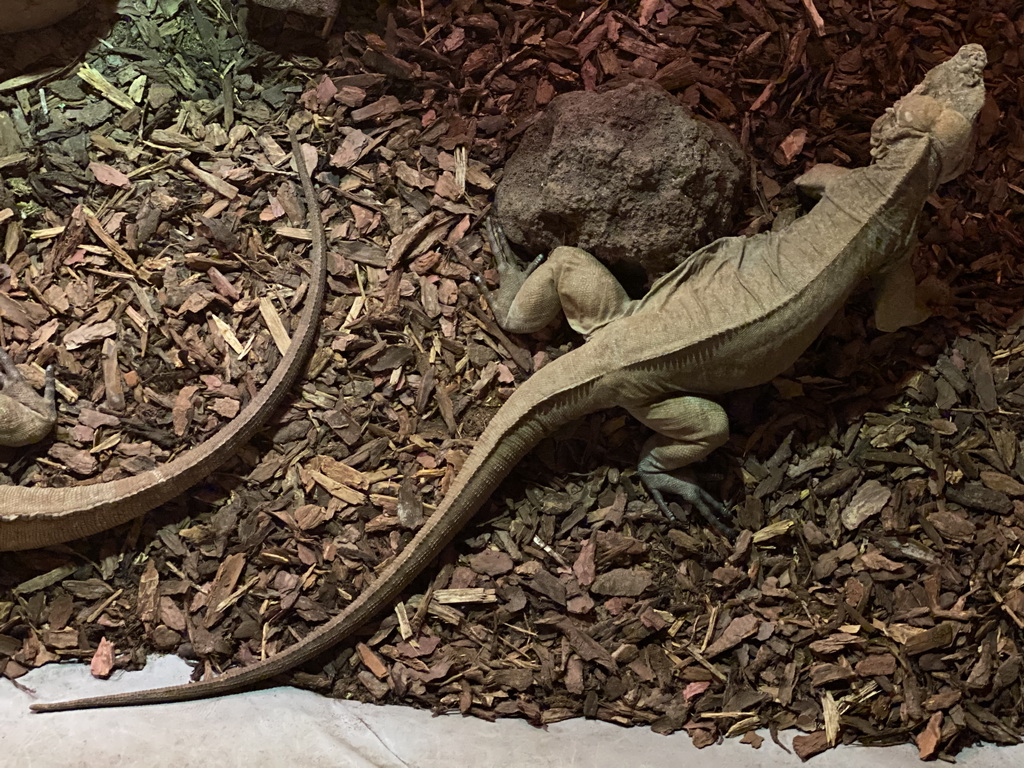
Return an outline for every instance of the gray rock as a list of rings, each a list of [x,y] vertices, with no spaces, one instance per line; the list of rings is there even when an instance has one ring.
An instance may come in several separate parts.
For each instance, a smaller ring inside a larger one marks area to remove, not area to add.
[[[83,5],[85,0],[8,0],[4,4],[4,12],[0,18],[0,34],[11,34],[46,27],[59,21],[75,12]]]
[[[657,85],[648,81],[639,81],[605,93],[575,92],[555,97],[540,120],[526,132],[515,154],[509,159],[496,193],[496,213],[509,238],[536,255],[561,245],[575,245],[593,253],[635,291],[678,264],[699,247],[729,233],[739,207],[748,165],[738,144],[726,128],[699,120]]]
[[[318,17],[332,17],[337,11],[341,0],[254,0],[257,4],[283,11],[292,11],[307,15]]]

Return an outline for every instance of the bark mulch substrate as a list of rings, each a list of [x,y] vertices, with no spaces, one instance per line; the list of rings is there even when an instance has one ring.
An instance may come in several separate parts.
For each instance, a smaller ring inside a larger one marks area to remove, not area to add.
[[[327,62],[278,55],[318,22],[211,3],[137,1],[78,68],[38,50],[15,46],[0,87],[5,261],[0,278],[0,340],[20,362],[59,366],[61,415],[54,440],[4,457],[3,481],[56,485],[136,473],[208,437],[259,387],[279,358],[275,324],[292,318],[303,296],[305,249],[298,192],[282,150],[286,116],[304,112],[324,158],[317,175],[332,251],[329,305],[310,376],[275,424],[193,494],[118,530],[50,550],[3,555],[0,602],[0,668],[10,680],[53,659],[91,660],[99,676],[161,650],[198,660],[198,676],[278,652],[343,608],[429,513],[489,417],[520,381],[571,338],[509,338],[497,329],[468,277],[489,266],[477,225],[515,140],[554,94],[631,77],[654,78],[699,114],[730,125],[754,160],[745,231],[762,230],[791,199],[785,184],[813,162],[865,165],[871,121],[963,42],[982,42],[989,52],[988,93],[974,168],[933,197],[926,208],[917,263],[937,302],[937,316],[919,327],[884,335],[872,329],[868,299],[857,296],[788,376],[728,398],[733,440],[697,470],[702,483],[735,506],[743,531],[735,540],[661,518],[632,475],[642,431],[617,412],[572,425],[540,446],[397,608],[294,681],[327,694],[546,723],[577,715],[690,733],[699,746],[738,734],[757,747],[756,727],[801,729],[795,748],[805,758],[839,742],[918,743],[922,757],[949,757],[973,741],[1018,742],[1022,726],[1021,637],[1024,621],[1024,462],[1017,411],[1024,403],[1024,282],[1016,259],[1023,245],[1010,220],[1023,206],[1024,13],[1012,2],[784,0],[429,2],[344,11],[329,40],[301,39]]]

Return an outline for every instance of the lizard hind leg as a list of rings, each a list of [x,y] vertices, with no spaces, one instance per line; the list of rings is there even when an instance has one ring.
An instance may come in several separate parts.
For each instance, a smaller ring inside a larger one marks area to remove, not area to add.
[[[649,405],[629,408],[631,414],[656,432],[644,445],[638,465],[639,477],[661,511],[673,520],[678,518],[666,501],[666,495],[677,497],[688,503],[710,524],[725,535],[732,536],[737,532],[726,522],[730,516],[722,502],[690,480],[678,476],[677,470],[704,458],[728,440],[728,418],[723,408],[715,402],[695,396],[679,396],[665,399]]]
[[[476,282],[485,294],[497,321],[503,329],[516,333],[532,333],[543,329],[562,312],[573,329],[587,337],[617,318],[629,314],[633,302],[616,278],[592,255],[578,248],[556,247],[549,256],[536,258],[527,269],[523,269],[515,258],[498,223],[489,218],[484,227],[494,255],[502,286],[493,292],[485,291],[481,280]]]
[[[25,379],[6,351],[0,348],[0,446],[21,447],[40,441],[51,432],[56,421],[55,378],[52,364],[46,369],[45,393],[41,397]]]

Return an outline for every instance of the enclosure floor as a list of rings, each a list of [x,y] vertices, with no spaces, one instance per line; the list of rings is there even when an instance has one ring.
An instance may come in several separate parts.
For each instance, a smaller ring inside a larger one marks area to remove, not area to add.
[[[663,736],[641,728],[621,728],[597,721],[569,720],[539,730],[519,720],[505,719],[494,723],[458,716],[432,717],[429,712],[404,707],[380,706],[330,699],[299,689],[275,688],[213,700],[151,707],[49,714],[30,714],[29,703],[179,683],[187,680],[188,667],[177,657],[153,658],[142,672],[116,673],[111,681],[92,680],[85,665],[46,665],[18,680],[33,694],[0,682],[0,765],[66,768],[146,765],[150,768],[204,766],[259,768],[290,765],[340,768],[449,768],[461,766],[515,768],[618,768],[625,766],[706,768],[770,766],[774,768],[803,765],[797,757],[780,749],[764,731],[764,744],[757,750],[735,739],[698,751],[684,732]],[[810,760],[833,768],[922,766],[910,745],[885,748],[840,747]],[[966,750],[957,756],[957,765],[969,768],[1007,768],[1024,763],[1023,745],[1014,747],[985,746]],[[781,740],[788,745],[796,732],[784,733]]]

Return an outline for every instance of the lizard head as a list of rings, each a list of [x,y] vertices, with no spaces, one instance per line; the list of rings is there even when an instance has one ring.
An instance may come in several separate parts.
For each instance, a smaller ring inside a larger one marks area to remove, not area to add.
[[[973,151],[975,121],[984,103],[985,92],[982,73],[987,61],[986,53],[980,45],[970,44],[962,47],[952,58],[930,70],[920,84],[877,119],[872,128],[872,156],[881,160],[900,140],[928,138],[942,162],[939,181],[944,182],[956,177],[966,169]]]

